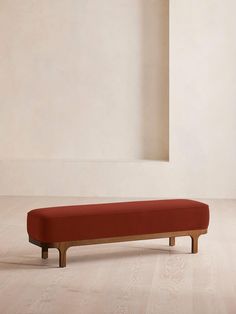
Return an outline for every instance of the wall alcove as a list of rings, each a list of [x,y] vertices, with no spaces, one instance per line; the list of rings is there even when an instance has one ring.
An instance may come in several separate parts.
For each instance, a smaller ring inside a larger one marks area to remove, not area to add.
[[[5,91],[14,89],[14,93],[4,96],[6,108],[16,103],[14,112],[10,112],[4,121],[14,120],[8,134],[8,140],[3,143],[4,158],[37,159],[59,159],[104,161],[109,160],[121,161],[130,160],[168,160],[169,156],[168,96],[169,90],[168,80],[169,23],[169,0],[72,0],[68,1],[42,1],[31,4],[25,0],[19,7],[10,8],[14,25],[6,26],[5,35],[8,44],[3,50],[6,56],[4,65],[8,74],[4,81]],[[16,135],[19,140],[15,141]]]

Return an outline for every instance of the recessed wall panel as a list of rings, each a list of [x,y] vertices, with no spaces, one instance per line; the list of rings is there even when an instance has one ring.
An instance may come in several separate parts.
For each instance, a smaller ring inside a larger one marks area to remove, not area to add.
[[[1,33],[1,79],[1,121],[0,125],[1,143],[0,158],[5,159],[62,159],[85,160],[138,160],[143,159],[168,160],[168,0],[109,0],[31,1],[22,0],[14,3],[2,0],[0,13]]]

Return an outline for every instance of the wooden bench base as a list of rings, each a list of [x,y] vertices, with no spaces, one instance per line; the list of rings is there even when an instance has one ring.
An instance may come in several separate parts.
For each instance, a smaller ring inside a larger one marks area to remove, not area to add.
[[[192,253],[198,253],[198,239],[200,235],[208,233],[206,228],[202,230],[198,230],[182,231],[162,233],[149,234],[129,236],[119,237],[105,238],[84,240],[74,241],[61,242],[45,243],[37,241],[29,237],[29,242],[30,242],[42,248],[42,258],[47,260],[48,256],[48,248],[57,248],[59,252],[59,267],[66,267],[66,252],[69,247],[74,246],[87,245],[118,242],[131,241],[150,239],[161,238],[169,238],[169,245],[174,246],[176,237],[186,236],[190,236],[192,241],[192,245],[191,250]]]

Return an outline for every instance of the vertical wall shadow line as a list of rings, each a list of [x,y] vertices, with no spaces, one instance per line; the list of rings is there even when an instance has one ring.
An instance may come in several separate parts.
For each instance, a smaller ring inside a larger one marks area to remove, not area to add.
[[[169,1],[165,0],[142,0],[142,41],[141,39],[142,63],[142,110],[142,131],[142,159],[153,160],[169,160]]]

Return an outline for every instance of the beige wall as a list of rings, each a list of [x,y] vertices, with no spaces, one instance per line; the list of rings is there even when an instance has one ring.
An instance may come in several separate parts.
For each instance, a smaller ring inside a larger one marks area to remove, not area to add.
[[[236,152],[236,90],[235,86],[236,80],[236,22],[234,13],[236,9],[236,2],[232,0],[172,0],[170,4],[170,162],[153,161],[107,162],[81,162],[74,160],[56,159],[51,154],[49,159],[33,159],[26,156],[17,156],[23,159],[15,159],[15,152],[6,156],[6,152],[1,151],[0,174],[0,194],[61,195],[118,196],[127,197],[210,197],[236,198],[236,164],[235,160]],[[1,100],[1,110],[6,118],[11,114],[10,119],[5,119],[4,133],[0,132],[2,148],[9,139],[7,131],[8,125],[17,124],[19,111],[18,107],[22,100],[19,94],[19,102],[10,104],[6,108]],[[12,34],[17,33],[12,20],[5,23],[1,17],[1,30],[13,28]],[[67,117],[67,107],[63,107],[66,99],[62,99],[61,107],[65,110],[59,113],[61,117]],[[54,111],[39,112],[38,114],[51,119]],[[63,1],[52,2],[59,3],[68,19],[68,6],[62,6]],[[24,114],[22,123],[26,123],[27,108],[21,107]],[[70,29],[66,31],[62,26],[61,31],[69,39]],[[54,12],[49,10],[44,13],[50,16],[54,16]],[[20,83],[13,81],[12,93],[18,88],[13,84]],[[43,91],[38,90],[38,96],[39,102]],[[42,74],[41,81],[50,79]],[[43,140],[48,137],[47,132],[42,134]],[[52,23],[52,29],[61,29]],[[1,76],[10,69],[1,70]],[[21,41],[22,37],[16,37],[16,41]],[[68,82],[74,84],[74,77]],[[59,87],[63,85],[58,77]],[[17,136],[10,139],[17,142]],[[6,37],[4,45],[9,45]],[[127,0],[121,3],[132,3]],[[80,1],[85,5],[88,1]],[[70,84],[66,87],[70,92]],[[36,127],[32,121],[32,129]],[[13,63],[11,71],[15,69]],[[32,8],[28,7],[29,13]]]
[[[1,141],[0,159],[61,159],[84,160],[130,160],[141,159],[168,160],[168,24],[168,0],[76,0],[34,1],[24,0],[19,2],[1,1],[0,18],[2,26],[1,43],[1,67],[2,71],[1,88],[1,114],[0,133],[7,135]]]

